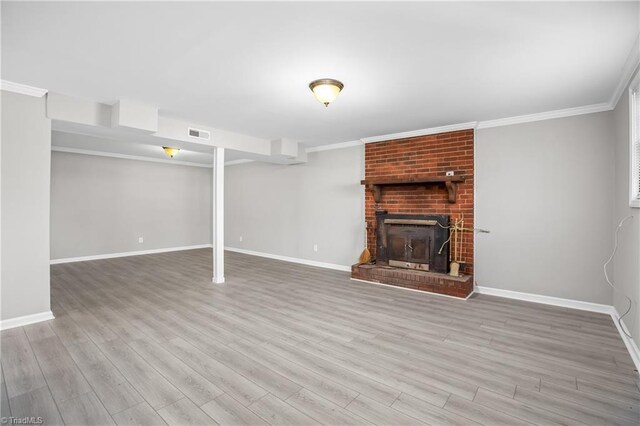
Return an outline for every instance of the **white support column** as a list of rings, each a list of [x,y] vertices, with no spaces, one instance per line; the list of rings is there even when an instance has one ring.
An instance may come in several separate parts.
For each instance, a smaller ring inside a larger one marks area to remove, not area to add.
[[[212,222],[213,266],[213,272],[212,283],[221,284],[225,282],[224,273],[224,148],[218,147],[214,147],[213,158],[213,190],[212,199],[213,203]]]

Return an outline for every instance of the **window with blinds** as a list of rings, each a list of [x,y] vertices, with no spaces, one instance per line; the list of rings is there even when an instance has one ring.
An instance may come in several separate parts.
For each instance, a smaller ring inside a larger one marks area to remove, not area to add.
[[[640,73],[634,80],[630,88],[630,147],[630,206],[640,208]]]

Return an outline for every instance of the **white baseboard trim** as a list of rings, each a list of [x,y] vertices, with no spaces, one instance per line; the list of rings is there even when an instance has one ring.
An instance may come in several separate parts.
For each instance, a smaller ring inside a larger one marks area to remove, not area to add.
[[[76,262],[95,260],[134,256],[152,254],[170,252],[188,250],[206,248],[211,248],[213,244],[201,244],[203,245],[198,245],[175,247],[165,248],[134,251],[96,255],[68,258],[54,259],[50,260],[50,264],[58,264]]]
[[[640,350],[634,340],[626,335],[624,331],[629,332],[623,321],[622,324],[622,328],[619,320],[620,316],[616,308],[612,306],[612,311],[611,316],[618,331],[633,361],[637,371],[640,372]]]
[[[0,330],[6,330],[31,324],[37,323],[43,321],[51,320],[55,318],[51,311],[47,311],[40,313],[22,316],[14,318],[3,320],[0,321]]]
[[[352,267],[329,263],[297,258],[278,255],[231,247],[225,247],[224,249],[228,251],[251,255],[272,259],[312,266],[335,270],[350,272]]]
[[[610,315],[632,359],[637,371],[640,372],[640,351],[635,341],[626,335],[618,322],[619,314],[615,306],[554,297],[513,291],[480,286],[476,286],[475,290],[477,293],[538,303],[581,310],[606,314]]]
[[[476,286],[475,291],[480,294],[483,294],[538,303],[575,309],[612,315],[614,306],[581,301],[534,294],[480,286]]]

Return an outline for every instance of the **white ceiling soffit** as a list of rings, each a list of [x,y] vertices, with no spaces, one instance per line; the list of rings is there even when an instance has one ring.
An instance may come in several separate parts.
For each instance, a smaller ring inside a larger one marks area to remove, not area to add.
[[[2,2],[2,78],[112,105],[119,99],[135,99],[158,107],[161,117],[174,117],[270,140],[290,138],[311,147],[457,123],[479,122],[610,103],[619,89],[620,78],[639,31],[639,2],[473,2],[235,3],[123,2],[52,3]],[[338,78],[346,87],[335,102],[326,109],[314,99],[307,86],[310,80],[323,77]]]
[[[214,146],[226,148],[232,157],[235,151],[254,156],[264,161],[282,164],[294,164],[306,162],[306,149],[299,142],[288,139],[280,139],[271,141],[224,130],[198,126],[194,137],[194,124],[177,119],[159,116],[157,108],[151,105],[121,99],[114,106],[50,92],[46,99],[47,107],[47,115],[53,122],[53,129],[67,133],[101,137],[107,139],[127,142],[118,146],[122,154],[135,155],[139,148],[131,145],[140,144],[159,147],[169,146],[192,151],[211,154]]]
[[[0,89],[6,91],[17,93],[29,96],[40,97],[44,96],[47,92],[47,90],[10,81],[4,80],[0,80]]]
[[[160,146],[141,143],[133,143],[120,139],[111,139],[103,137],[90,136],[85,134],[70,133],[54,130],[52,133],[52,150],[56,151],[82,154],[112,156],[113,157],[135,159],[147,159],[176,164],[206,167],[212,167],[212,153],[191,151],[183,149],[172,159],[168,158],[166,154]]]

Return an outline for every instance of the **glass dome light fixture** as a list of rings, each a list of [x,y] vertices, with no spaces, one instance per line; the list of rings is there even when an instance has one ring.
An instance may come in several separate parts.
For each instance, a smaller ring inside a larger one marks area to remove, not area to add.
[[[171,158],[172,158],[181,150],[178,148],[176,148],[164,146],[162,147],[165,153]]]
[[[318,101],[322,103],[327,107],[332,102],[336,99],[338,95],[344,87],[343,83],[337,80],[333,79],[326,78],[312,81],[309,85],[309,87]]]

